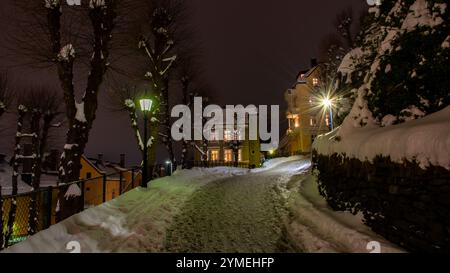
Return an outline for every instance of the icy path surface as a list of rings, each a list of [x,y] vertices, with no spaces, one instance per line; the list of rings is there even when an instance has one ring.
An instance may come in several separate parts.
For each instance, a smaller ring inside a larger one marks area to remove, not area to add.
[[[281,164],[269,170],[238,177],[228,178],[211,183],[198,190],[187,202],[180,215],[176,217],[174,222],[168,233],[167,246],[169,251],[177,252],[276,252],[281,250],[283,224],[282,220],[286,213],[284,205],[284,199],[279,189],[280,185],[284,184],[295,174],[307,170],[310,165],[308,160],[296,160]]]
[[[68,252],[67,243],[75,241],[80,244],[81,252],[278,252],[369,252],[366,245],[373,240],[380,243],[382,252],[398,252],[402,250],[375,234],[366,226],[362,224],[361,217],[345,212],[335,212],[329,209],[325,201],[318,193],[315,177],[310,174],[310,160],[300,157],[274,159],[263,168],[251,171],[245,169],[229,168],[198,169],[178,171],[172,176],[152,181],[147,189],[138,188],[102,205],[89,209],[45,230],[6,250],[6,252]]]
[[[379,242],[384,253],[401,251],[375,234],[362,224],[361,218],[344,212],[332,212],[318,192],[316,181],[310,173],[310,160],[296,158],[295,160],[284,162],[266,171],[259,171],[242,176],[228,178],[210,183],[194,193],[183,208],[168,231],[166,246],[168,251],[175,252],[339,252],[369,252],[366,245],[373,240]]]

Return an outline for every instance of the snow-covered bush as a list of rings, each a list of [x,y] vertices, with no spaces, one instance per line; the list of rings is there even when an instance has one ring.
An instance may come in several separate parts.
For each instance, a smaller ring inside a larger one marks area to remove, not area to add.
[[[366,100],[369,109],[377,124],[386,125],[400,123],[404,121],[417,118],[441,110],[450,104],[450,77],[446,74],[450,71],[449,50],[450,31],[449,20],[450,16],[447,4],[444,0],[398,0],[396,1],[383,1],[381,6],[371,8],[357,42],[357,47],[347,54],[339,68],[341,79],[340,88],[347,88],[353,90],[353,96],[362,96],[359,100]],[[361,126],[367,125],[363,120]]]

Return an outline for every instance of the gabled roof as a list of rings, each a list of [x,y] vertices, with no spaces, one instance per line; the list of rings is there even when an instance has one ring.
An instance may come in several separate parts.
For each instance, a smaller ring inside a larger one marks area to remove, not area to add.
[[[102,174],[105,173],[105,172],[100,169],[93,161],[90,160],[93,160],[88,158],[84,155],[82,155],[82,159],[83,159],[93,168],[97,171],[97,172]]]

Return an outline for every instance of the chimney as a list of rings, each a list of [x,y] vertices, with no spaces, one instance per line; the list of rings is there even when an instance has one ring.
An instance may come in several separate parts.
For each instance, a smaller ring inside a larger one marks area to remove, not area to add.
[[[120,154],[120,167],[124,168],[125,166],[125,154]]]
[[[317,59],[315,58],[311,58],[311,68],[313,68],[318,65]]]
[[[103,164],[103,154],[98,154],[98,160],[100,164]]]

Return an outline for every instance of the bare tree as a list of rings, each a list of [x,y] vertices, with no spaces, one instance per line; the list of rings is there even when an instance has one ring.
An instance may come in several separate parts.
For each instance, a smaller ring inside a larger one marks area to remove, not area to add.
[[[170,110],[169,93],[169,86],[170,74],[178,57],[175,51],[176,44],[180,41],[177,38],[177,28],[180,24],[184,8],[182,1],[174,0],[153,0],[149,2],[148,30],[144,29],[142,35],[139,40],[139,48],[146,58],[149,64],[146,68],[145,76],[150,82],[150,86],[159,96],[160,107],[159,108],[159,122],[160,128],[159,136],[167,150],[172,164],[176,165],[176,160],[172,144]]]
[[[202,72],[200,68],[200,64],[198,62],[199,58],[198,49],[191,46],[185,46],[178,49],[177,74],[179,78],[182,85],[182,103],[192,109],[193,99],[194,95],[199,95],[196,91],[196,86],[198,86],[202,80]],[[194,141],[183,139],[182,143],[181,162],[182,169],[187,168],[187,160],[188,156],[189,146],[195,145]]]
[[[321,57],[324,63],[322,72],[322,76],[323,80],[331,80],[335,79],[337,75],[337,71],[344,57],[348,50],[345,46],[341,39],[335,34],[330,34],[323,39],[320,47]]]
[[[145,88],[140,89],[135,86],[124,86],[113,90],[111,94],[113,108],[111,110],[125,112],[129,114],[131,128],[134,132],[138,149],[144,158],[144,146],[147,145],[148,152],[147,157],[149,165],[147,166],[150,174],[154,175],[156,166],[156,160],[157,134],[159,129],[158,127],[159,123],[156,117],[159,112],[159,96],[155,94],[147,94],[144,90]],[[148,113],[149,122],[147,129],[150,137],[147,139],[143,139],[142,131],[139,125],[140,122],[138,112],[139,98],[144,97],[142,96],[151,97],[153,103],[151,113]]]
[[[8,78],[6,73],[0,73],[0,118],[7,110],[7,109],[10,104],[12,99],[11,94],[8,88]]]
[[[352,48],[354,45],[354,33],[352,30],[353,24],[354,22],[353,9],[350,7],[338,14],[334,22],[336,29],[342,38],[345,40],[347,49],[348,48]]]
[[[19,166],[21,158],[20,155],[21,149],[20,145],[22,137],[22,133],[25,116],[28,110],[25,106],[19,104],[18,109],[18,113],[17,132],[15,138],[14,154],[11,160],[12,165],[13,169],[12,180],[12,196],[11,205],[9,210],[8,217],[7,228],[5,234],[5,244],[7,245],[13,233],[13,226],[16,216],[17,204],[18,184]]]
[[[63,100],[59,92],[59,90],[48,86],[40,86],[30,87],[24,90],[19,98],[19,104],[24,106],[32,112],[30,124],[30,128],[33,133],[36,133],[37,137],[35,144],[33,146],[33,151],[37,155],[37,160],[34,164],[33,179],[34,183],[33,188],[38,189],[40,185],[40,180],[42,165],[42,157],[47,149],[50,130],[53,128],[57,128],[61,126],[61,122],[57,122],[57,118],[63,114]],[[37,118],[37,120],[32,119],[34,114]]]
[[[30,133],[17,132],[16,137],[31,138],[32,155],[30,157],[32,160],[32,173],[31,180],[32,192],[29,207],[29,227],[28,231],[30,235],[37,232],[37,220],[38,216],[37,199],[37,191],[40,187],[40,181],[42,169],[42,157],[47,147],[49,132],[51,128],[59,126],[54,124],[55,119],[62,113],[61,108],[62,100],[57,90],[50,87],[38,86],[29,88],[24,90],[18,100],[19,104],[19,119],[18,123],[21,123],[22,130],[26,123],[27,115],[23,116],[20,109],[27,109],[30,114],[28,118],[29,128]],[[19,150],[15,150],[15,161],[18,162],[27,156],[18,154]],[[18,141],[19,145],[21,140]]]
[[[52,48],[53,59],[56,64],[59,78],[63,90],[68,124],[68,129],[65,146],[60,165],[59,174],[61,183],[67,183],[79,179],[81,164],[80,160],[88,140],[89,133],[96,116],[96,112],[98,105],[98,95],[103,78],[108,66],[109,48],[115,21],[117,0],[107,0],[103,1],[90,1],[88,15],[93,33],[93,45],[87,80],[87,86],[80,103],[76,101],[75,87],[73,83],[74,77],[74,64],[76,53],[74,46],[70,42],[64,45],[61,36],[62,5],[60,1],[46,1],[47,25]],[[61,189],[59,199],[60,209],[58,213],[59,220],[65,219],[75,213],[81,205],[79,198],[64,198],[65,191]]]

